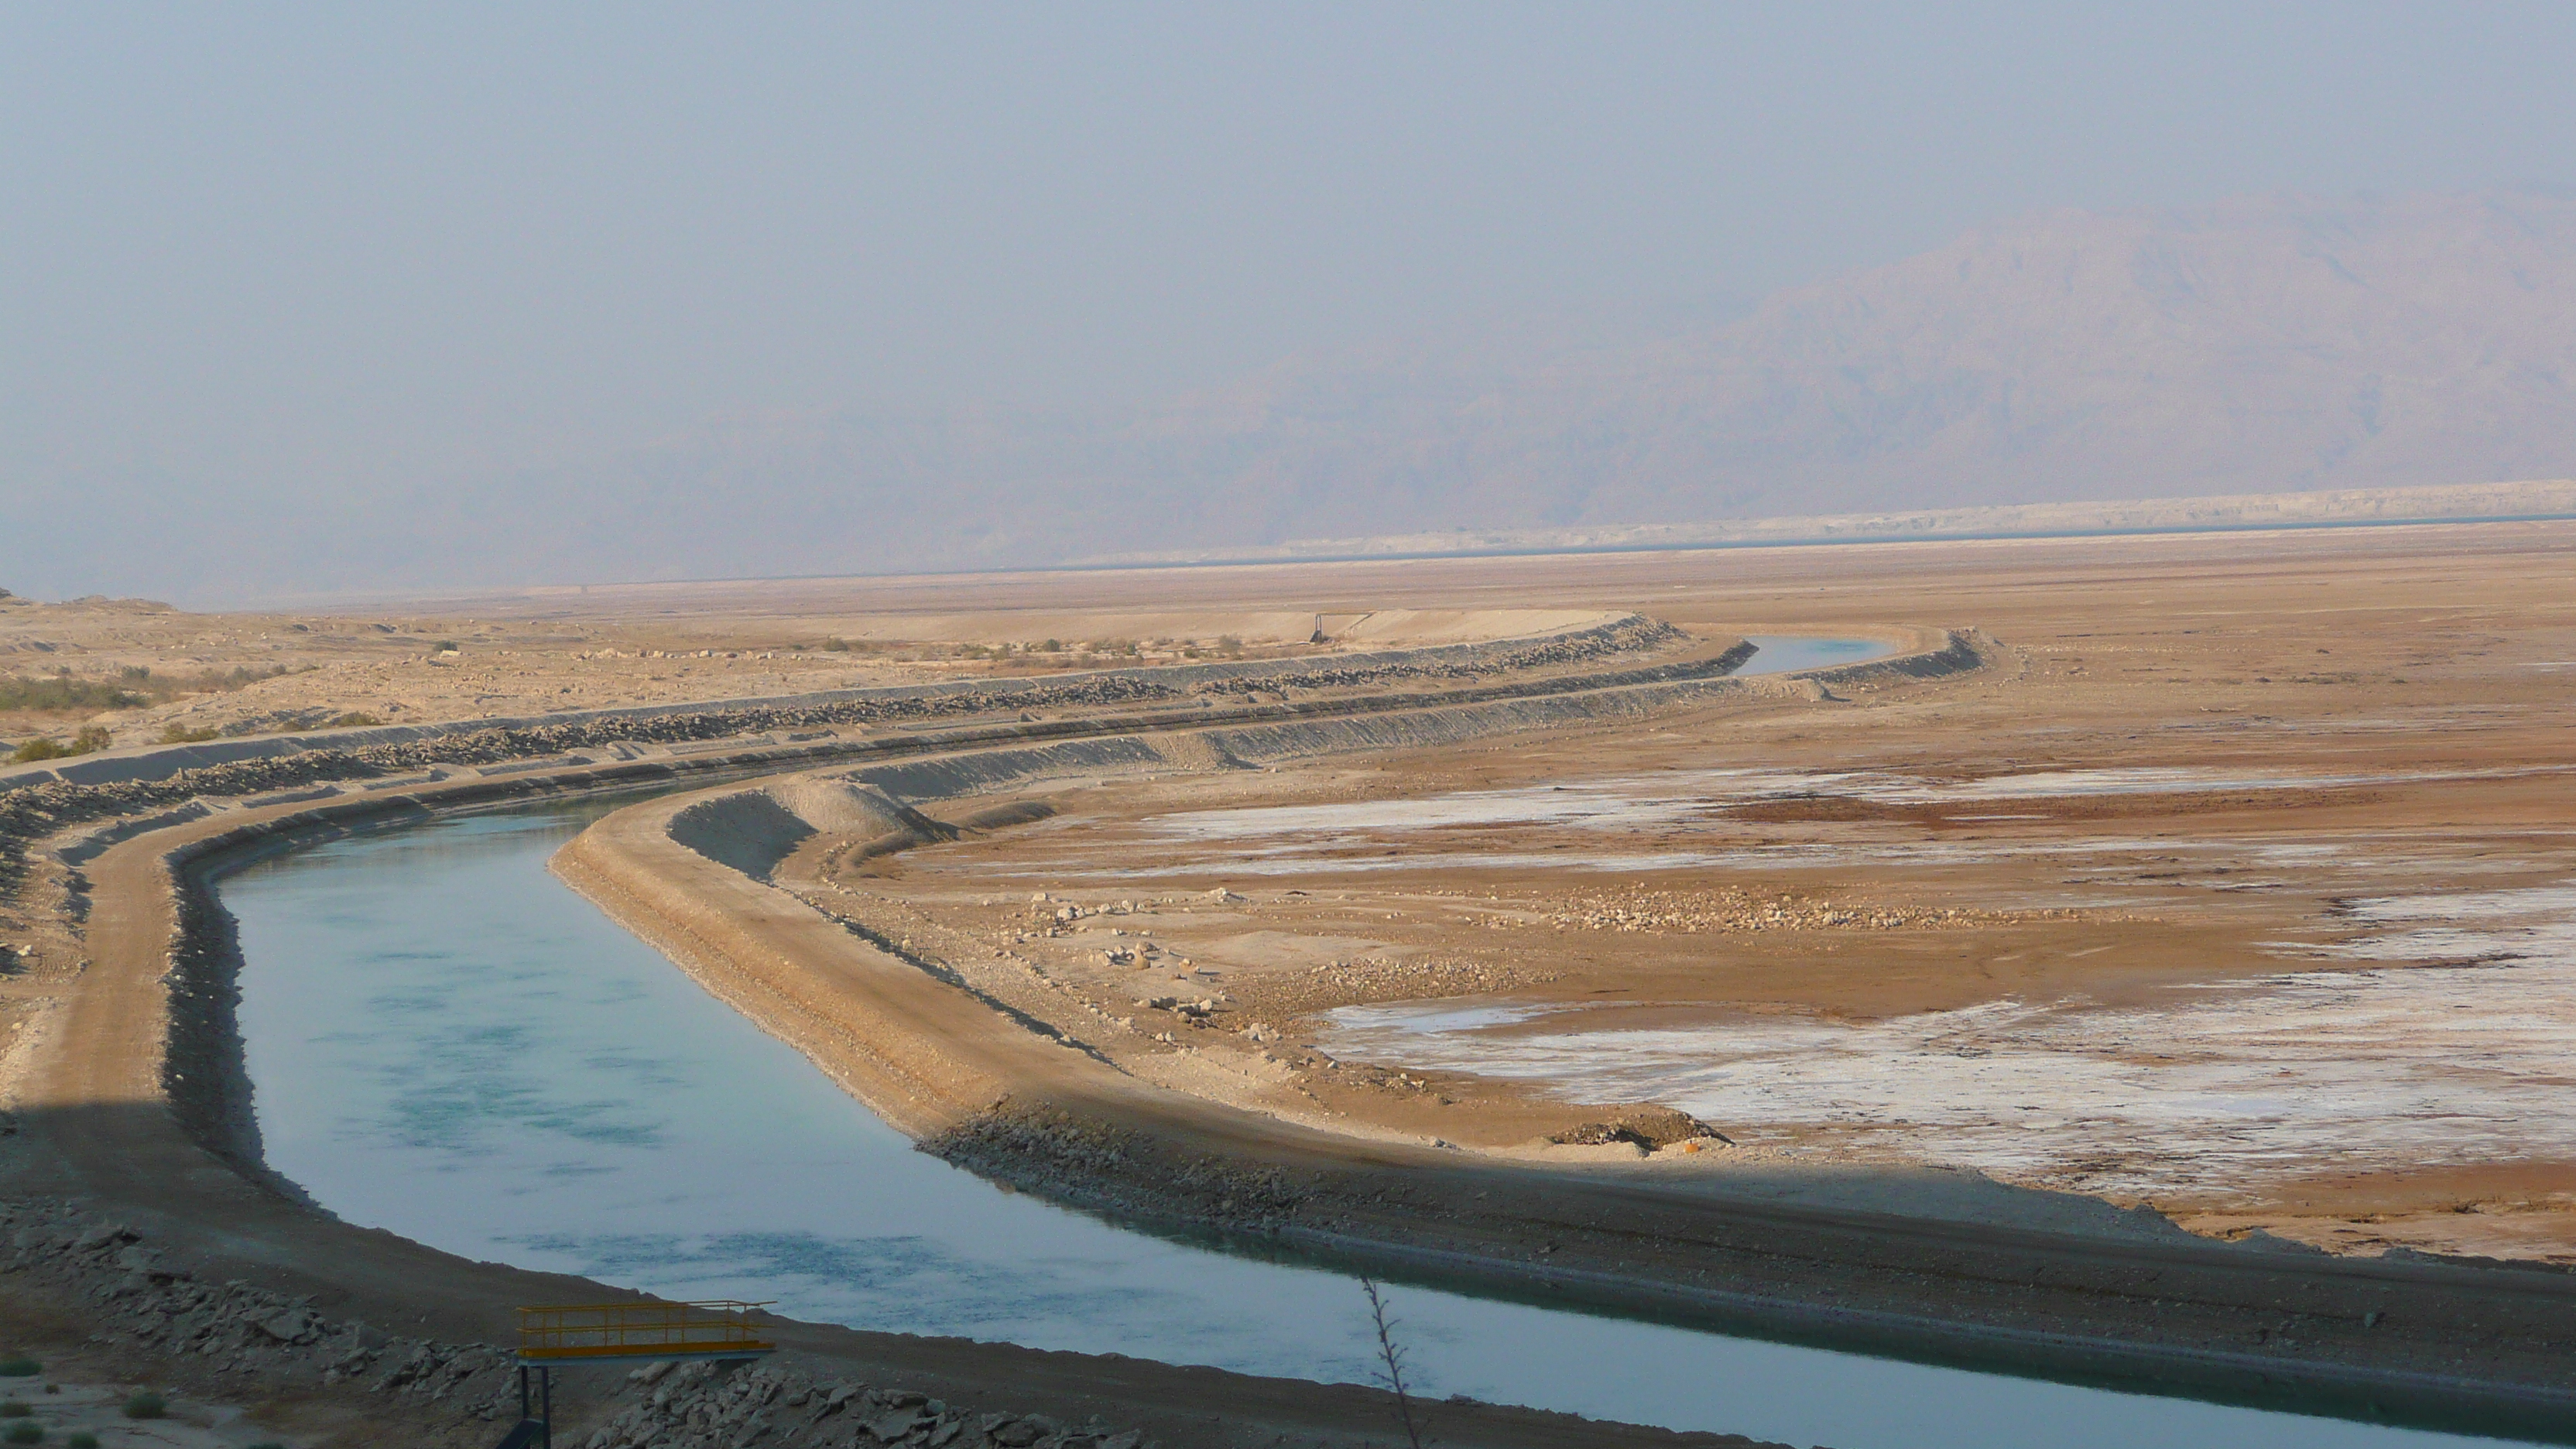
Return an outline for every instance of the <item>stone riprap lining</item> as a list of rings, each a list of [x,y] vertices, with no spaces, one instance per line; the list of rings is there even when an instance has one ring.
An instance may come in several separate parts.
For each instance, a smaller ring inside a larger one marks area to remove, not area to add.
[[[1071,771],[1193,764],[1173,753],[1191,739],[1208,742],[1209,763],[1247,763],[1342,751],[1446,743],[1495,732],[1639,716],[1707,690],[1788,689],[1778,679],[1729,680],[1710,671],[1734,668],[1750,650],[1741,644],[1716,658],[1546,681],[1568,693],[1515,698],[1541,686],[1527,682],[1437,693],[1165,712],[1106,720],[1021,723],[899,737],[755,748],[683,761],[591,765],[566,760],[555,771],[445,785],[436,801],[451,808],[527,798],[568,788],[608,789],[662,783],[689,772],[717,777],[808,768],[857,754],[935,756],[863,769],[853,776],[906,800],[953,797]],[[169,1107],[191,1137],[247,1174],[292,1197],[297,1191],[265,1170],[233,1022],[239,991],[228,917],[213,901],[208,875],[313,829],[331,829],[423,808],[424,800],[407,792],[321,800],[308,810],[205,836],[175,850],[169,858],[177,898],[163,1082]],[[53,786],[0,798],[0,832],[16,808],[74,790],[94,818],[150,809],[190,786],[215,793],[207,777],[257,774],[253,791],[281,788],[285,766],[338,770],[341,778],[362,778],[379,767],[365,759],[313,754],[198,771],[172,780],[103,786]],[[117,839],[214,814],[194,798],[90,833],[62,853],[85,861]],[[15,852],[0,869],[21,868],[27,839],[0,839]],[[38,816],[29,835],[80,823]],[[1300,719],[1344,710],[1381,711],[1350,719]],[[1254,722],[1242,728],[1209,728],[1231,717]],[[1048,734],[1086,736],[1038,744]]]
[[[1210,764],[1241,764],[1348,750],[1445,743],[1493,732],[1638,716],[1708,692],[1792,689],[1780,679],[1730,680],[1722,676],[1751,652],[1742,644],[1714,659],[1435,693],[1167,711],[1109,719],[1012,723],[916,735],[751,748],[690,759],[599,765],[568,759],[554,771],[442,785],[435,802],[449,808],[494,803],[572,788],[596,790],[659,784],[687,774],[726,775],[808,768],[853,755],[934,756],[864,768],[856,777],[902,798],[923,799],[975,793],[1069,770],[1188,764],[1171,753],[1187,741],[1205,741]],[[162,1083],[170,1110],[193,1139],[276,1191],[298,1195],[265,1169],[234,1027],[237,967],[227,916],[213,901],[208,875],[303,834],[424,808],[424,800],[404,790],[328,800],[281,818],[252,822],[191,841],[168,857],[176,899]],[[358,779],[420,767],[417,746],[239,762],[158,781],[96,786],[50,785],[0,798],[0,872],[21,870],[30,841],[92,819],[121,817],[63,852],[86,860],[117,839],[214,815],[197,795],[250,795],[323,779]],[[443,742],[475,756],[562,746],[560,736],[493,731]],[[1953,641],[1940,653],[1950,669],[1976,666],[1976,648]],[[1822,672],[1829,679],[1868,670],[1863,664]],[[673,728],[700,722],[666,714],[659,723]],[[1356,709],[1357,718],[1314,718]]]
[[[349,731],[333,741],[277,741],[286,752],[190,768],[161,776],[86,783],[57,779],[0,792],[0,892],[15,890],[33,841],[89,822],[183,808],[198,800],[248,797],[324,783],[369,780],[447,766],[487,767],[627,744],[671,745],[806,728],[962,720],[983,716],[1151,705],[1195,705],[1209,722],[1346,709],[1402,709],[1461,695],[1232,705],[1232,716],[1219,712],[1218,697],[1239,690],[1249,665],[1211,665],[856,693],[818,703],[704,705],[578,716],[554,724],[475,724],[388,743],[359,743],[374,731]],[[1608,654],[1660,647],[1686,635],[1669,624],[1633,615],[1592,629],[1513,647],[1481,643],[1410,652],[1370,668],[1385,671],[1359,683],[1479,677],[1493,673],[1564,666]],[[1726,674],[1752,654],[1742,643],[1714,657],[1593,676],[1526,681],[1487,690],[1579,689]],[[1330,675],[1335,687],[1347,687],[1348,668],[1271,671],[1262,677],[1268,689],[1303,688]],[[827,741],[804,753],[812,757],[918,747],[914,741]],[[1017,727],[1019,736],[1100,733],[1097,721],[1051,720]]]
[[[1238,695],[1254,690],[1327,689],[1448,680],[1572,665],[1619,653],[1663,648],[1691,637],[1668,622],[1631,614],[1598,625],[1552,635],[1385,651],[1336,658],[1217,662],[1138,667],[1021,679],[967,679],[716,702],[705,701],[405,726],[377,726],[148,747],[0,771],[0,793],[52,783],[92,785],[164,779],[183,772],[307,753],[360,752],[498,732],[572,732],[582,746],[624,742],[666,743],[714,737],[653,727],[656,722],[697,717],[715,709],[767,720],[731,731],[929,720],[1011,708],[1043,708]]]
[[[363,1395],[376,1401],[373,1413],[472,1442],[488,1442],[519,1416],[516,1357],[504,1347],[394,1336],[357,1320],[333,1320],[317,1311],[315,1298],[284,1295],[236,1280],[208,1283],[129,1227],[55,1201],[0,1202],[9,1251],[0,1271],[33,1279],[57,1302],[85,1304],[94,1344],[170,1357],[233,1380],[230,1396]],[[825,1377],[784,1363],[727,1364],[655,1362],[625,1375],[610,1395],[577,1411],[598,1426],[584,1437],[564,1425],[555,1442],[569,1449],[633,1449],[647,1445],[872,1446],[935,1446],[946,1449],[1156,1449],[1140,1430],[947,1403],[920,1392]]]

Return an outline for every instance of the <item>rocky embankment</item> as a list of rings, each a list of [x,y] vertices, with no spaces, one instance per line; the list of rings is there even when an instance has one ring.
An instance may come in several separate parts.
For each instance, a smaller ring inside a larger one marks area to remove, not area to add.
[[[382,778],[442,767],[480,767],[624,745],[673,746],[781,731],[956,722],[981,717],[1008,717],[1250,700],[1258,690],[1274,694],[1497,678],[1669,647],[1691,637],[1668,623],[1633,615],[1606,624],[1542,639],[1400,651],[1364,663],[1201,665],[1085,674],[1071,677],[861,691],[799,700],[621,711],[474,727],[351,731],[345,743],[284,741],[279,752],[154,772],[129,761],[134,778],[80,782],[46,777],[32,784],[0,779],[0,893],[15,888],[34,840],[91,822],[173,809],[193,800],[240,798],[306,786]],[[1724,672],[1747,652],[1741,645],[1714,660],[1674,667],[1685,672]],[[174,762],[190,758],[187,746],[166,751]]]
[[[1081,1425],[1064,1425],[1044,1415],[973,1411],[921,1393],[821,1378],[796,1368],[766,1364],[736,1369],[704,1361],[682,1365],[657,1363],[629,1374],[634,1401],[580,1443],[582,1449],[681,1449],[685,1446],[927,1446],[931,1449],[1160,1449],[1139,1430],[1114,1428],[1096,1419]]]
[[[237,1281],[206,1282],[129,1227],[54,1201],[0,1203],[0,1226],[10,1249],[0,1272],[37,1287],[48,1300],[77,1311],[91,1327],[88,1348],[116,1360],[127,1377],[159,1383],[183,1377],[233,1401],[322,1398],[345,1418],[352,1409],[382,1432],[366,1442],[470,1445],[492,1443],[519,1415],[515,1353],[489,1344],[456,1344],[390,1334],[362,1322],[327,1318],[310,1298],[290,1297]],[[585,1435],[560,1425],[556,1443],[570,1449],[672,1449],[927,1446],[936,1449],[1153,1449],[1141,1430],[952,1404],[904,1388],[863,1384],[779,1361],[723,1363],[653,1363],[614,1380],[606,1394],[558,1391],[558,1417],[591,1426]]]

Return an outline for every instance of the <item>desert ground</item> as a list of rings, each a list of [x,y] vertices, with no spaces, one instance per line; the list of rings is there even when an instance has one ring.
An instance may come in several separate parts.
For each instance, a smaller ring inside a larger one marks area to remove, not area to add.
[[[741,722],[742,748],[701,784],[610,816],[563,854],[558,872],[933,1150],[1002,1180],[1110,1212],[1291,1236],[1345,1255],[1430,1252],[1502,1279],[1580,1269],[1601,1295],[1687,1294],[2096,1345],[2497,1384],[2551,1384],[2571,1315],[2549,1266],[2576,1261],[2576,1141],[2569,1138],[2576,883],[2566,705],[2576,650],[2576,524],[2516,524],[552,590],[300,616],[201,616],[134,601],[0,602],[0,673],[31,682],[0,726],[12,742],[106,731],[106,751],[0,769],[18,857],[4,914],[12,1198],[122,1206],[241,1275],[382,1317],[427,1257],[317,1220],[226,1150],[221,1114],[172,1081],[171,945],[189,899],[169,852],[273,823],[309,830],[383,780],[423,805],[696,767],[671,741],[493,732],[467,764],[385,730],[971,680],[1010,702],[942,717],[936,739],[900,719]],[[1741,639],[1861,637],[1940,667],[1729,681]],[[528,1286],[482,1267],[419,1308],[462,1339]],[[178,777],[151,761],[210,739],[306,751]],[[1105,671],[1202,671],[1163,695],[1058,693]],[[112,832],[194,792],[238,802],[158,829]],[[1159,1158],[1232,1164],[1192,1188]],[[1489,1442],[1549,1442],[1546,1429],[1495,1420]],[[79,784],[84,759],[146,784]],[[1472,665],[1426,651],[1501,639]],[[546,771],[497,774],[513,748]]]

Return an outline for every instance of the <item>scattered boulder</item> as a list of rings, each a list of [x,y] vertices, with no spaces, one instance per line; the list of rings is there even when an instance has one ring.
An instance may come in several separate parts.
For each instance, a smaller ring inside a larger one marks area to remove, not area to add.
[[[892,1444],[902,1442],[917,1428],[931,1422],[932,1417],[916,1407],[899,1409],[884,1413],[866,1423],[866,1431],[880,1443]]]
[[[74,1252],[91,1252],[112,1246],[139,1240],[139,1234],[122,1224],[101,1223],[81,1232],[71,1240],[70,1247]]]

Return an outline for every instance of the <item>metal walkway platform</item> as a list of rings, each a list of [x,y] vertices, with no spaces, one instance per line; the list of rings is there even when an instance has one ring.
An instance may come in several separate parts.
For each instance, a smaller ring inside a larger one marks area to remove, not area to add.
[[[519,1361],[524,1364],[551,1364],[626,1359],[672,1360],[754,1358],[775,1352],[776,1345],[762,1338],[749,1315],[768,1304],[734,1300],[682,1302],[634,1301],[614,1304],[523,1307],[519,1311]]]
[[[558,1366],[640,1360],[747,1360],[776,1352],[776,1345],[760,1336],[749,1315],[768,1304],[734,1300],[675,1302],[638,1300],[612,1304],[535,1306],[519,1308],[518,1368],[521,1416],[497,1449],[551,1449],[551,1371]]]

